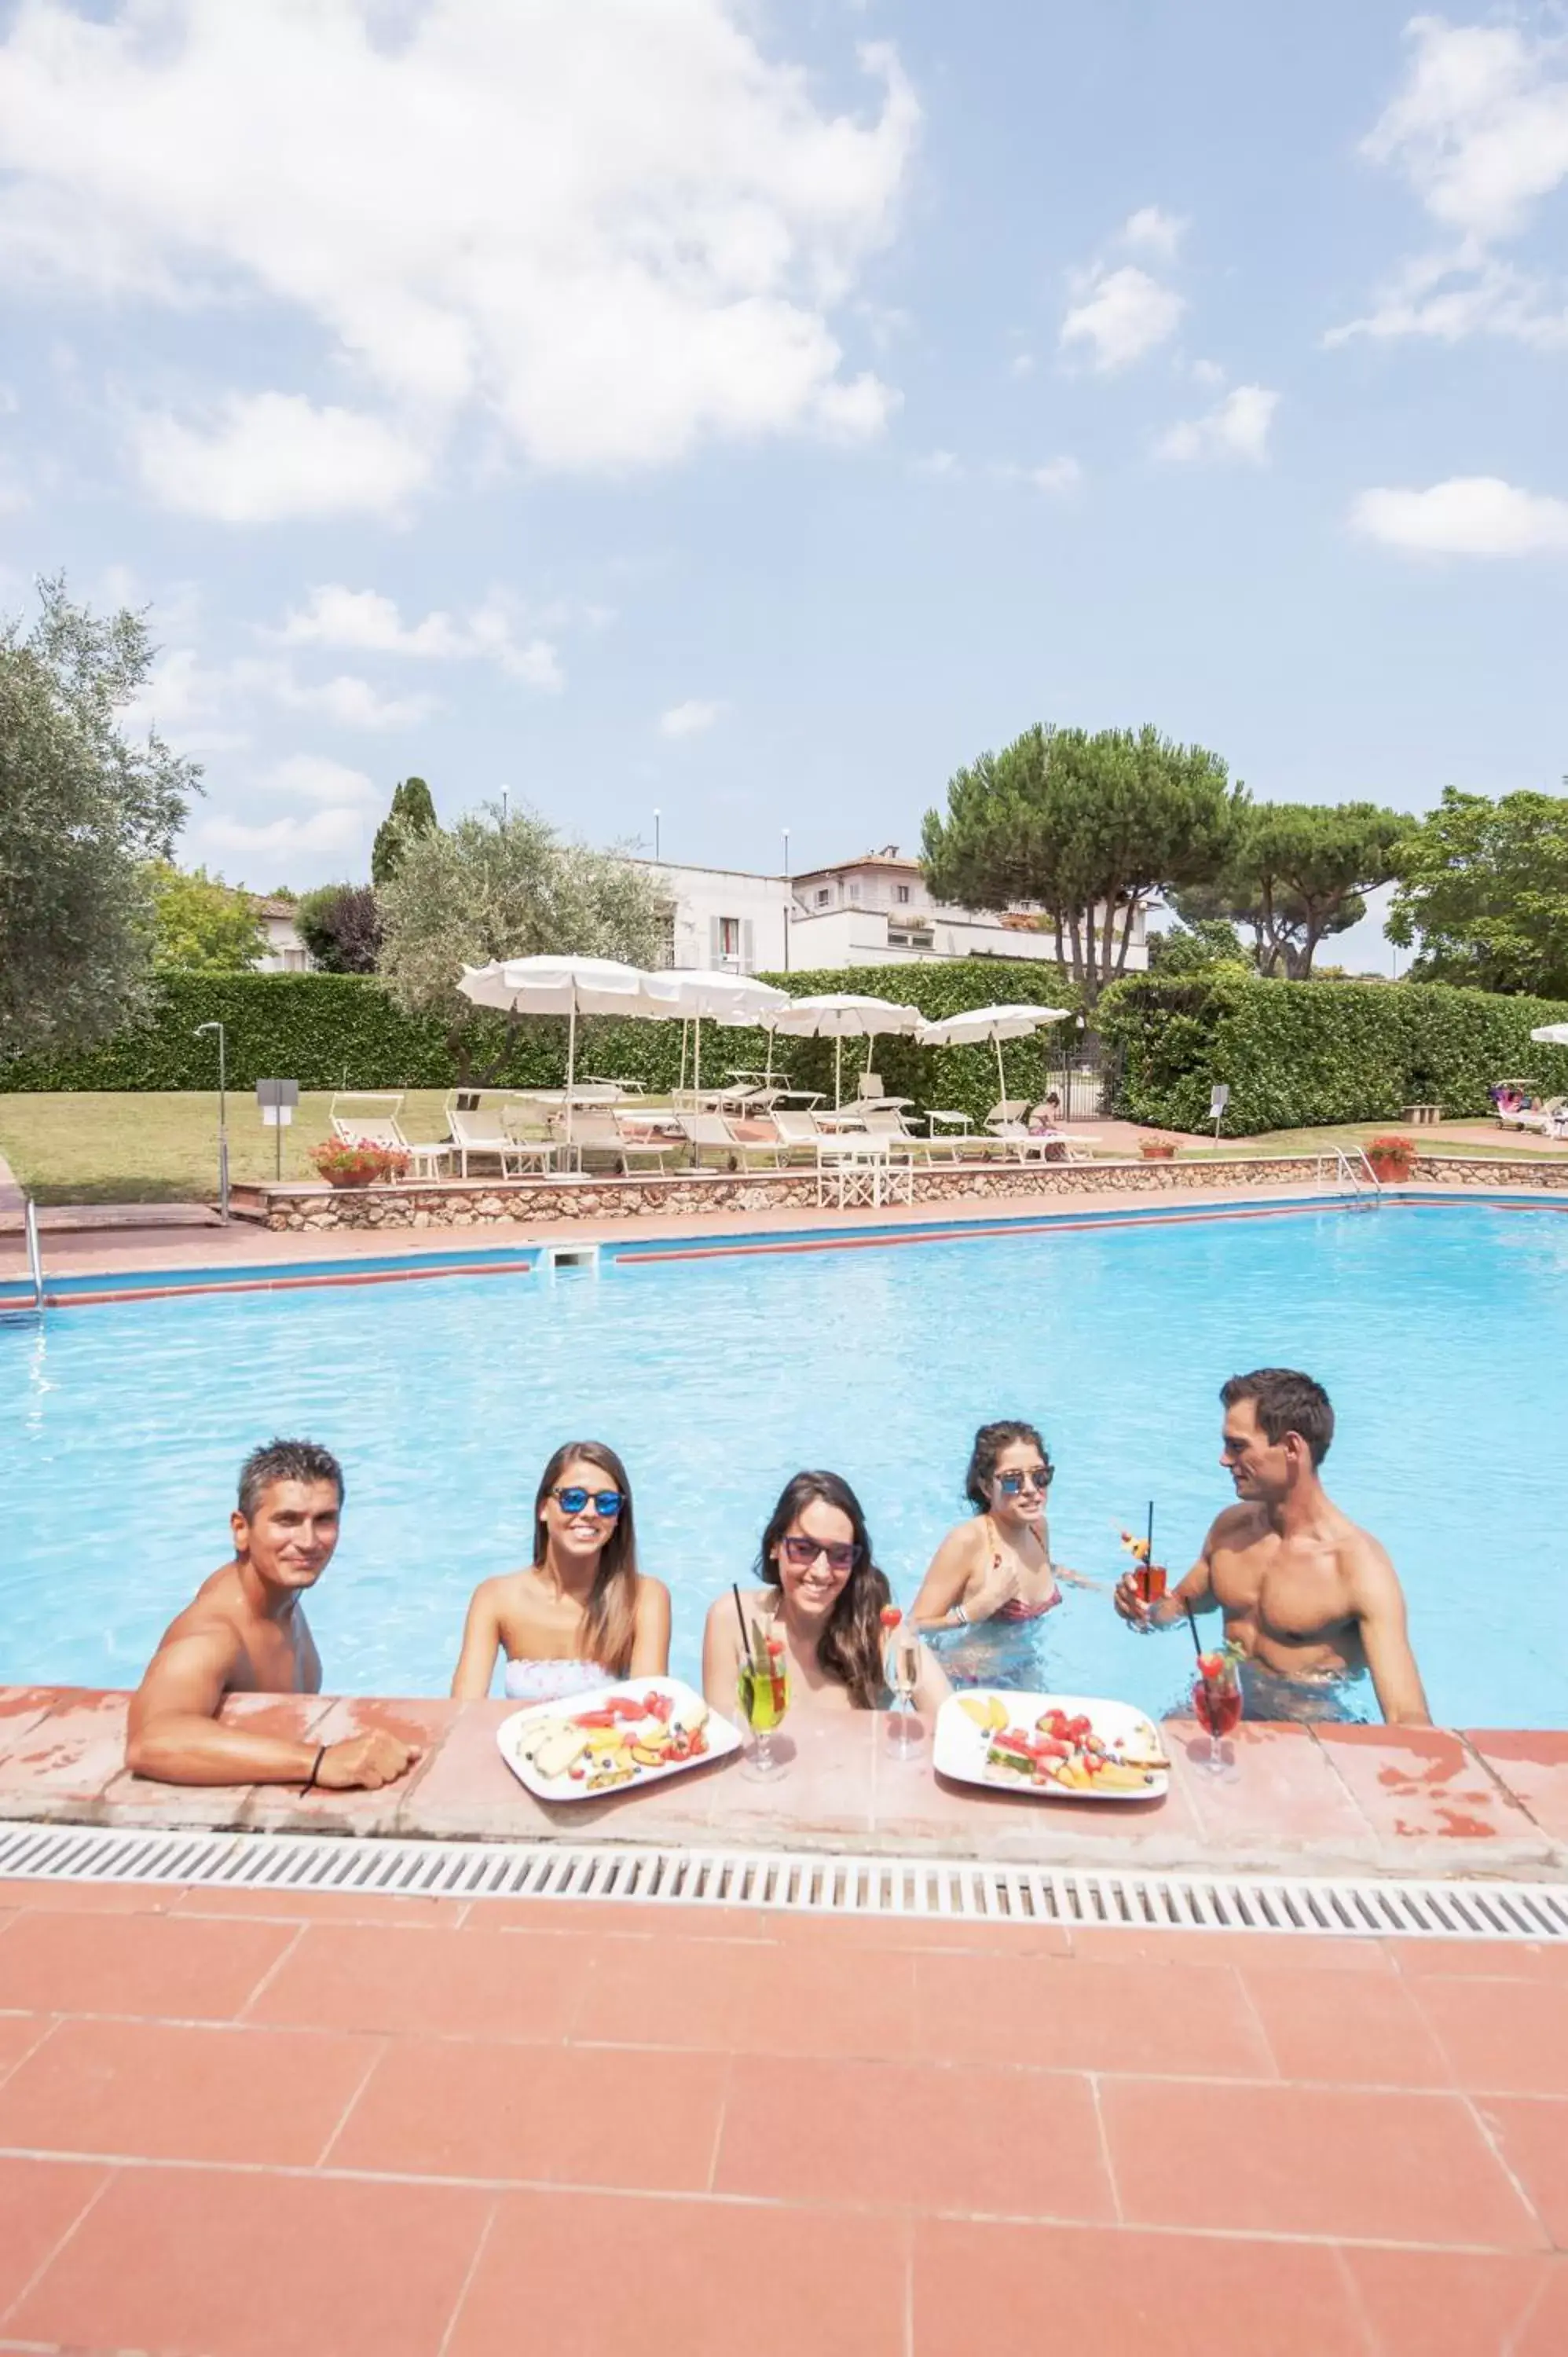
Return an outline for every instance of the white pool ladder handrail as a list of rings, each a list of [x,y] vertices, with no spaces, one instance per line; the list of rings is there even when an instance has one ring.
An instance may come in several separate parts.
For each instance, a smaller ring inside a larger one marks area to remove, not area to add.
[[[1372,1205],[1380,1200],[1381,1185],[1363,1148],[1358,1146],[1351,1152],[1340,1147],[1332,1150],[1333,1181],[1348,1193],[1349,1200]],[[1318,1185],[1326,1184],[1326,1169],[1330,1157],[1326,1150],[1316,1157],[1316,1177]]]
[[[24,1195],[24,1230],[30,1276],[34,1291],[34,1308],[41,1312],[46,1303],[45,1284],[37,1217],[37,1209],[31,1195]]]

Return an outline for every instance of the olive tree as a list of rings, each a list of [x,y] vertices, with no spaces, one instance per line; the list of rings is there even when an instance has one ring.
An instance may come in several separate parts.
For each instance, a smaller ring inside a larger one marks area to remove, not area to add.
[[[498,1033],[497,1020],[474,1006],[456,987],[463,969],[510,957],[556,952],[611,957],[642,967],[664,963],[670,911],[661,888],[642,868],[624,857],[564,837],[538,813],[490,804],[446,830],[408,837],[396,873],[377,895],[383,933],[378,971],[386,988],[403,1012],[439,1018],[463,1080],[476,1078],[476,1060]],[[499,1068],[504,1047],[486,1059],[486,1071]]]
[[[102,618],[70,601],[62,578],[38,584],[39,611],[30,629],[18,618],[0,621],[0,1058],[89,1046],[121,1028],[147,1005],[156,937],[152,862],[167,859],[200,773],[153,733],[133,739],[122,718],[148,680],[155,653],[145,616],[125,608]]]

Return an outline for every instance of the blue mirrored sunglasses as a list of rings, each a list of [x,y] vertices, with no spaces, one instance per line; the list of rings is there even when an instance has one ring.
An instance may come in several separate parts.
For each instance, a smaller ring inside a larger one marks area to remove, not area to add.
[[[623,1494],[614,1488],[594,1491],[574,1485],[556,1488],[550,1493],[567,1515],[580,1515],[591,1503],[595,1512],[603,1519],[614,1519],[622,1511]]]

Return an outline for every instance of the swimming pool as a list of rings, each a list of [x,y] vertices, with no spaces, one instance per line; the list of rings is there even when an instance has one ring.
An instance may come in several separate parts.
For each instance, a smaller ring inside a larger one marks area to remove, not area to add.
[[[694,1674],[705,1604],[747,1568],[777,1489],[801,1464],[832,1464],[860,1489],[881,1561],[907,1602],[940,1534],[964,1511],[961,1482],[973,1426],[1000,1414],[1039,1421],[1059,1469],[1050,1504],[1058,1557],[1108,1582],[1123,1566],[1117,1534],[1157,1499],[1157,1552],[1184,1569],[1230,1489],[1217,1466],[1218,1385],[1235,1370],[1277,1361],[1305,1366],[1328,1385],[1340,1422],[1326,1473],[1333,1495],[1390,1545],[1410,1596],[1413,1641],[1439,1722],[1491,1727],[1568,1725],[1563,1576],[1568,1553],[1568,1218],[1473,1204],[977,1235],[901,1247],[624,1264],[595,1277],[471,1279],[133,1303],[0,1322],[0,1682],[131,1684],[171,1612],[225,1555],[235,1468],[249,1447],[277,1431],[311,1433],[338,1450],[349,1479],[343,1542],[310,1609],[332,1691],[445,1693],[473,1582],[527,1558],[532,1496],[545,1456],[561,1437],[601,1435],[623,1451],[633,1474],[643,1562],[675,1590],[675,1668]],[[1133,1636],[1101,1597],[1071,1591],[1043,1635],[1055,1684],[1168,1707],[1190,1668],[1185,1635]]]

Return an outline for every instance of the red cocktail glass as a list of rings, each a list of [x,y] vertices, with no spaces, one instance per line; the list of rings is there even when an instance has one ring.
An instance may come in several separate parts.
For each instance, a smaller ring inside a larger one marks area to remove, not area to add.
[[[1209,1737],[1209,1769],[1217,1774],[1224,1770],[1221,1741],[1234,1733],[1243,1715],[1243,1702],[1237,1662],[1226,1654],[1207,1653],[1199,1657],[1198,1674],[1192,1690],[1194,1714]]]

